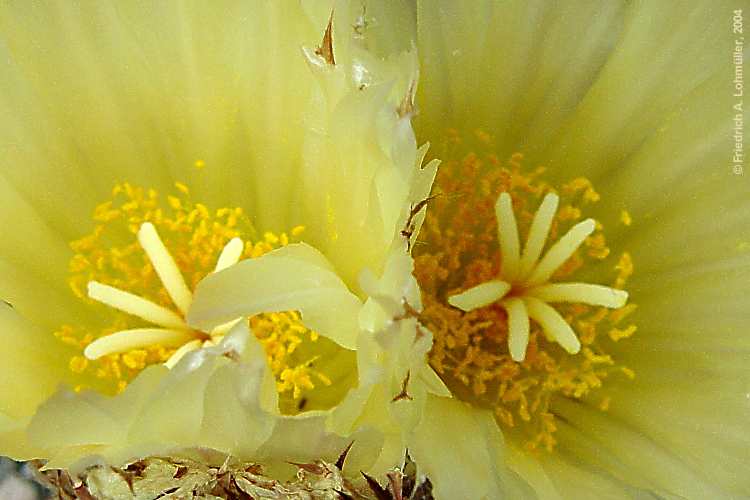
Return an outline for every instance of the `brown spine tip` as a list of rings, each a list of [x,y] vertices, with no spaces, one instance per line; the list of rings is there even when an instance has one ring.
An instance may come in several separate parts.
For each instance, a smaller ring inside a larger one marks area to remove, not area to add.
[[[351,441],[348,446],[344,449],[338,458],[335,464],[337,468],[341,471],[343,471],[343,468],[346,458],[354,443],[354,441]]]
[[[398,116],[401,118],[409,117],[414,115],[415,111],[416,80],[412,80],[407,91],[397,109]]]
[[[413,400],[412,396],[408,394],[408,386],[410,378],[410,371],[407,371],[406,375],[402,383],[402,388],[401,392],[392,399],[391,402],[395,402],[406,399],[407,400]]]
[[[377,500],[394,500],[392,495],[384,488],[379,484],[377,480],[363,472],[360,472],[366,481],[368,486],[375,496]]]
[[[329,19],[321,44],[315,51],[315,53],[323,58],[329,65],[335,65],[335,61],[333,47],[333,39],[332,35],[333,17],[334,13],[332,9]]]

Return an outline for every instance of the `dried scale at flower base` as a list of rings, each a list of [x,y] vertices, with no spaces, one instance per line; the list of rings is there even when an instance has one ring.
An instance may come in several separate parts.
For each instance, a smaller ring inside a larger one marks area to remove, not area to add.
[[[212,466],[196,459],[167,457],[152,457],[140,460],[121,468],[99,466],[90,468],[75,477],[64,471],[52,470],[37,472],[38,481],[49,489],[60,500],[150,500],[160,499],[189,500],[249,500],[253,499],[298,500],[433,500],[432,485],[427,477],[418,478],[416,465],[407,454],[401,467],[393,469],[380,481],[364,473],[358,483],[344,477],[343,468],[351,445],[344,450],[334,464],[321,460],[310,463],[290,463],[296,470],[295,478],[285,481],[279,481],[265,475],[261,464],[243,463],[227,458],[223,463]]]

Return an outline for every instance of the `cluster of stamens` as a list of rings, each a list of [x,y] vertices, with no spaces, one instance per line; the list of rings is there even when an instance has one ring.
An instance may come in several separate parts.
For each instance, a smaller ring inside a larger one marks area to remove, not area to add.
[[[599,285],[575,282],[549,283],[551,275],[574,254],[582,243],[595,229],[594,219],[587,219],[576,224],[539,259],[559,203],[559,197],[551,192],[547,194],[533,219],[526,244],[521,255],[517,227],[510,194],[504,191],[499,197],[495,207],[501,253],[501,270],[499,276],[448,298],[449,304],[468,312],[497,302],[506,312],[508,325],[508,347],[512,359],[519,362],[524,360],[529,339],[530,319],[535,320],[542,328],[547,338],[556,342],[573,355],[580,351],[581,344],[572,328],[565,320],[548,302],[580,303],[617,309],[625,305],[628,294],[621,290]]]
[[[123,330],[98,338],[84,348],[84,356],[91,361],[106,355],[126,353],[130,351],[156,345],[176,349],[164,363],[170,369],[187,353],[202,347],[216,345],[223,337],[241,318],[219,326],[208,332],[197,331],[189,327],[184,319],[192,303],[192,294],[175,262],[152,223],[147,222],[142,224],[138,232],[138,239],[152,266],[179,312],[175,312],[170,309],[139,296],[96,281],[89,281],[88,286],[88,294],[89,298],[153,324],[157,328],[141,328]],[[244,250],[244,244],[240,238],[233,238],[224,247],[219,256],[214,272],[218,272],[238,262]]]
[[[97,389],[118,392],[123,390],[131,379],[149,364],[162,363],[171,369],[190,351],[217,344],[237,322],[246,321],[264,348],[280,394],[297,401],[318,382],[328,386],[331,382],[326,376],[312,368],[312,361],[300,347],[310,343],[328,342],[305,327],[296,311],[261,314],[248,318],[237,318],[206,332],[191,328],[184,320],[192,302],[192,291],[198,282],[209,273],[223,270],[244,258],[255,258],[289,243],[305,230],[299,225],[288,233],[259,235],[240,208],[222,208],[215,210],[191,201],[189,190],[181,183],[176,184],[177,195],[167,197],[167,207],[163,205],[157,193],[124,183],[114,187],[113,199],[98,206],[94,212],[95,228],[92,233],[72,243],[75,254],[70,263],[70,286],[76,295],[92,304],[104,304],[99,310],[104,319],[100,325],[83,327],[62,326],[54,335],[81,351],[70,359],[70,369],[76,373],[92,373]],[[79,385],[78,390],[91,386],[91,382]]]
[[[529,447],[554,448],[556,421],[551,405],[554,395],[596,398],[603,411],[611,404],[608,396],[594,394],[615,371],[632,378],[633,372],[607,354],[609,344],[634,334],[635,326],[619,324],[636,306],[625,304],[628,295],[622,289],[633,270],[629,254],[624,253],[615,261],[612,286],[584,283],[569,279],[588,262],[604,261],[611,255],[599,223],[591,219],[582,220],[584,206],[600,201],[589,180],[577,178],[556,189],[542,180],[543,168],[525,172],[518,153],[504,164],[492,152],[460,154],[450,150],[439,172],[419,242],[415,246],[415,274],[421,286],[425,307],[420,319],[436,335],[429,362],[457,396],[494,410],[502,425],[521,430]],[[486,150],[490,141],[486,135],[478,132],[472,150]],[[447,143],[457,150],[466,148],[467,140],[455,134]]]

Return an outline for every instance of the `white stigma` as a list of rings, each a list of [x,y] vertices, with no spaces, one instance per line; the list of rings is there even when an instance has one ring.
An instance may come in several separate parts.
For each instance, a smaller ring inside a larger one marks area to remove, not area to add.
[[[516,221],[513,210],[511,196],[507,193],[502,193],[496,203],[495,209],[498,226],[498,233],[502,258],[502,273],[506,280],[512,281],[517,277],[520,263],[520,247],[519,238]]]
[[[583,242],[595,229],[595,222],[591,218],[577,224],[566,234],[552,246],[541,260],[536,266],[530,276],[525,281],[525,285],[530,286],[537,285],[548,281],[551,276],[564,262],[568,260]]]
[[[588,219],[576,224],[541,257],[559,202],[557,195],[551,193],[546,195],[532,222],[528,237],[522,253],[515,215],[512,206],[512,199],[508,193],[501,193],[495,206],[502,263],[501,274],[498,278],[476,286],[448,298],[448,303],[466,312],[498,302],[508,313],[508,346],[512,359],[519,362],[524,360],[529,338],[530,319],[539,324],[547,337],[561,345],[567,352],[574,354],[580,351],[580,342],[569,324],[548,302],[572,302],[620,309],[627,301],[627,292],[605,286],[583,283],[548,283],[550,278],[576,251],[595,228],[594,219]]]
[[[84,351],[84,355],[89,359],[94,360],[109,354],[143,348],[158,344],[170,347],[177,347],[194,339],[194,335],[188,330],[177,330],[150,328],[123,330],[98,339],[87,346]]]
[[[170,369],[186,354],[201,347],[206,343],[215,344],[240,320],[240,318],[219,326],[209,333],[200,332],[189,328],[184,318],[192,302],[192,294],[173,258],[159,236],[152,223],[143,223],[138,232],[138,240],[170,297],[179,310],[179,313],[141,297],[108,285],[93,281],[88,283],[88,294],[90,298],[123,312],[140,318],[158,327],[122,330],[95,340],[85,348],[84,355],[89,359],[94,360],[107,355],[127,352],[136,349],[141,349],[156,345],[178,348],[164,364]],[[218,259],[214,272],[218,272],[235,264],[240,260],[244,249],[244,242],[239,238],[233,238],[223,248]]]
[[[167,328],[185,329],[187,326],[181,316],[173,311],[143,298],[117,288],[102,284],[95,281],[88,282],[88,296],[92,299],[124,312],[141,318],[150,323]]]
[[[468,312],[474,309],[492,304],[503,297],[510,291],[511,287],[509,283],[502,281],[490,281],[471,288],[463,293],[449,297],[448,302],[453,306]]]
[[[142,225],[138,233],[138,240],[152,264],[154,269],[172,300],[184,316],[186,314],[192,302],[192,293],[189,289],[176,263],[159,236],[153,224],[147,222]]]

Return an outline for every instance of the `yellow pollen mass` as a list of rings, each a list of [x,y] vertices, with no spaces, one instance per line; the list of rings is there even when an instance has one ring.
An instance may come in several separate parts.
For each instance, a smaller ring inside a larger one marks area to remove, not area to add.
[[[175,183],[176,194],[167,196],[165,205],[156,191],[122,183],[113,187],[112,198],[94,209],[95,228],[91,233],[70,244],[75,253],[69,264],[71,289],[80,298],[91,304],[103,318],[98,324],[72,326],[64,324],[54,335],[78,351],[70,360],[69,367],[72,372],[93,378],[96,383],[79,385],[78,390],[91,386],[107,392],[119,392],[146,366],[160,362],[170,368],[190,351],[217,344],[238,321],[248,321],[253,332],[263,346],[276,379],[280,395],[296,400],[320,383],[330,386],[330,379],[314,369],[299,347],[312,343],[330,342],[304,326],[297,311],[261,314],[248,318],[238,318],[207,332],[191,329],[184,319],[192,301],[192,291],[200,280],[208,274],[222,270],[245,258],[254,258],[294,241],[305,231],[303,226],[295,226],[289,234],[266,232],[260,236],[240,208],[221,208],[214,210],[192,200],[187,185]]]
[[[611,374],[632,378],[635,372],[621,365],[607,352],[613,343],[634,335],[636,327],[623,322],[635,308],[623,288],[634,268],[630,255],[624,252],[608,267],[612,271],[601,278],[608,286],[575,280],[576,273],[590,262],[609,262],[610,253],[601,223],[583,217],[588,205],[602,201],[589,180],[580,177],[557,187],[543,181],[544,168],[524,170],[520,153],[503,162],[487,149],[489,143],[480,132],[475,141],[453,134],[447,161],[441,166],[418,244],[415,248],[415,274],[422,290],[424,307],[420,320],[434,333],[435,341],[429,362],[457,397],[494,410],[499,423],[520,433],[529,448],[554,449],[557,422],[551,407],[554,397],[590,398],[603,412],[617,402],[597,393]],[[477,153],[457,154],[458,149],[470,150],[468,142]]]
[[[620,221],[626,226],[630,226],[632,223],[632,218],[630,214],[627,210],[622,210],[620,216]]]

